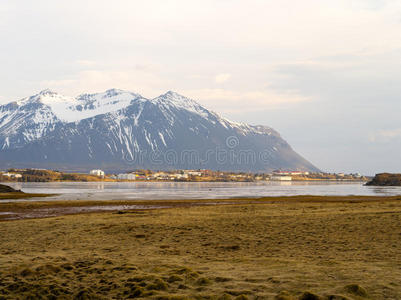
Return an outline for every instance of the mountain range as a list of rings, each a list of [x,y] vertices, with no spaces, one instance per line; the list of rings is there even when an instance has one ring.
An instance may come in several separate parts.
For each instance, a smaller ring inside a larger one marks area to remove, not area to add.
[[[102,168],[109,172],[130,170],[138,168],[153,169],[206,169],[240,171],[267,172],[276,169],[318,171],[316,167],[295,152],[276,130],[266,126],[255,126],[230,121],[203,107],[195,101],[171,91],[152,99],[147,99],[136,93],[115,89],[110,89],[103,93],[85,94],[75,97],[68,97],[49,90],[45,90],[35,95],[0,106],[0,168],[16,167],[49,168],[61,170],[85,171],[94,168]]]

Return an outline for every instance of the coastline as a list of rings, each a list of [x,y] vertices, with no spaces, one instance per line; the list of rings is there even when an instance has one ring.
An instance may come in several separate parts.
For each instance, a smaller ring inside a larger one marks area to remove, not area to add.
[[[193,182],[196,183],[203,182],[207,183],[212,182],[230,182],[234,183],[251,182],[255,183],[276,182],[281,182],[274,180],[247,180],[249,181],[244,180],[240,181],[241,180],[158,180],[148,179],[127,180],[105,179],[99,179],[97,180],[84,181],[76,180],[60,180],[44,181],[47,182],[53,182],[68,183],[75,182],[80,183],[103,182],[107,183],[111,182],[118,183],[126,182],[131,183],[139,182],[143,182],[164,183],[162,182],[171,183],[189,183]],[[327,181],[332,182],[350,182],[361,183],[368,182],[368,180],[352,179],[314,179],[311,178],[307,179],[293,179],[288,182],[302,182],[306,181],[313,182],[319,182],[319,181],[323,182]],[[28,183],[33,182],[31,183],[40,182],[34,181],[27,181],[27,182],[11,180],[7,181],[8,180],[4,180],[0,182],[1,183],[9,184],[12,183]]]
[[[23,199],[40,198],[55,196],[59,194],[47,193],[33,193],[15,192],[10,192],[6,193],[0,193],[0,200],[1,200]]]
[[[401,196],[321,196],[305,195],[303,196],[290,196],[246,198],[206,199],[155,200],[85,200],[37,201],[33,198],[27,201],[15,202],[0,202],[0,221],[6,221],[39,218],[44,218],[75,214],[81,214],[109,212],[114,212],[127,213],[131,211],[156,210],[158,209],[181,208],[198,206],[243,205],[255,205],[281,203],[285,204],[308,203],[342,203],[347,204],[369,202],[386,202],[401,201]],[[31,194],[32,197],[40,197],[51,196],[54,194]]]

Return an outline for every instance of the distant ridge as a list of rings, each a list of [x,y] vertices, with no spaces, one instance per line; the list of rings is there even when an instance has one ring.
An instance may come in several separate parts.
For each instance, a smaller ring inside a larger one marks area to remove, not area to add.
[[[76,170],[84,170],[101,167],[108,171],[129,170],[135,168],[164,169],[208,169],[258,172],[279,169],[318,171],[316,167],[296,153],[278,132],[267,126],[254,126],[243,123],[232,122],[205,108],[193,100],[171,91],[152,99],[147,99],[136,93],[115,89],[111,89],[102,93],[81,95],[77,97],[68,97],[49,90],[45,90],[35,95],[0,106],[0,167],[37,167]]]

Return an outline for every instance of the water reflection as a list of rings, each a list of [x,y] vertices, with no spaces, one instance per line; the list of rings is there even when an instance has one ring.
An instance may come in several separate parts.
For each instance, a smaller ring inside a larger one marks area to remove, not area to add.
[[[257,182],[253,183],[223,182],[216,182],[212,183],[202,182],[181,183],[177,182],[61,182],[39,183],[5,183],[17,189],[21,189],[25,192],[38,193],[57,193],[62,195],[50,198],[54,200],[87,200],[94,199],[98,200],[127,199],[152,199],[156,200],[163,199],[209,199],[243,197],[285,196],[300,195],[401,195],[401,187],[376,187],[364,186],[363,183],[354,183],[321,181],[317,182]]]
[[[291,186],[292,184],[292,182],[290,181],[283,181],[278,183],[280,184],[278,185],[283,186]]]
[[[103,181],[102,183],[98,183],[96,187],[97,190],[104,190],[105,187]]]

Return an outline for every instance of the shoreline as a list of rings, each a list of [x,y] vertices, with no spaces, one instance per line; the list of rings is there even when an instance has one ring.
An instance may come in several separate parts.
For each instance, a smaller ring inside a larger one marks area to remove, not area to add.
[[[45,182],[37,181],[1,181],[0,183],[6,183],[4,184],[15,183],[54,183],[52,182],[61,183],[69,183],[73,182],[80,183],[97,183],[101,182],[108,183],[130,183],[141,182],[164,183],[225,183],[254,183],[277,182],[320,182],[318,181],[326,182],[324,181],[333,182],[343,182],[350,183],[348,182],[362,183],[367,182],[370,180],[346,179],[293,179],[289,181],[271,180],[251,180],[247,181],[223,180],[150,180],[144,180],[140,179],[136,180],[116,180],[112,179],[106,180],[102,180],[97,180],[83,181],[67,180],[63,180],[43,181]]]
[[[10,192],[6,193],[0,193],[0,200],[9,200],[22,199],[22,200],[34,198],[43,198],[55,196],[59,195],[60,194],[46,193],[34,193],[16,192]]]
[[[12,221],[16,220],[45,218],[79,214],[115,212],[126,213],[139,211],[191,207],[233,205],[231,206],[246,205],[279,204],[316,203],[326,204],[331,203],[340,203],[349,204],[373,202],[392,202],[401,201],[401,196],[321,196],[305,195],[303,196],[258,197],[256,198],[237,198],[215,199],[191,199],[169,200],[71,200],[49,201],[44,200],[40,201],[31,200],[16,202],[0,202],[0,221]]]

